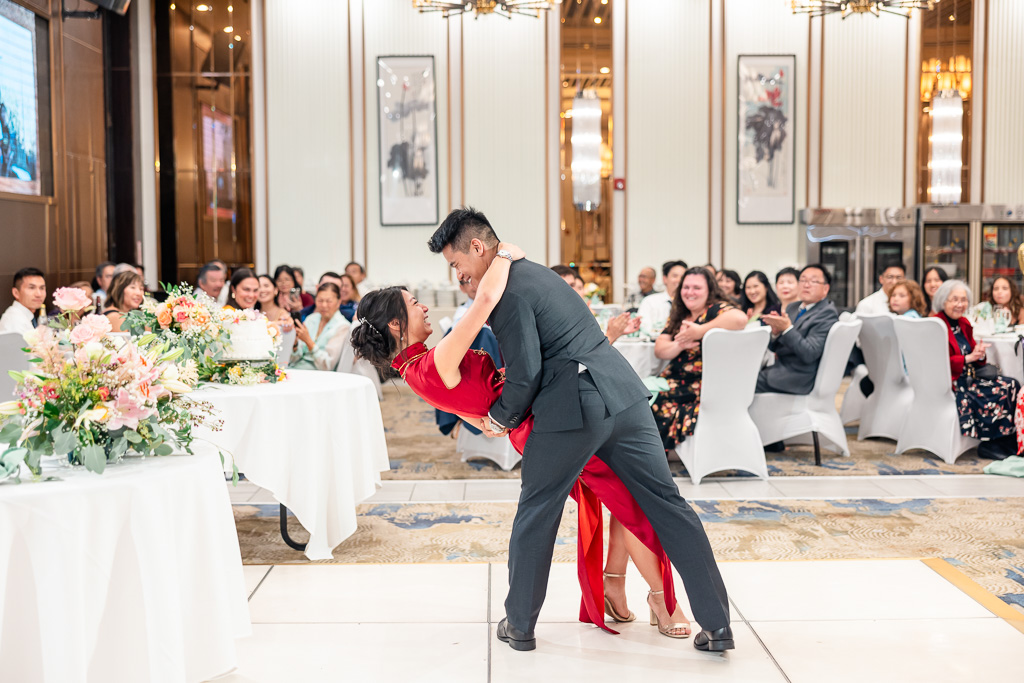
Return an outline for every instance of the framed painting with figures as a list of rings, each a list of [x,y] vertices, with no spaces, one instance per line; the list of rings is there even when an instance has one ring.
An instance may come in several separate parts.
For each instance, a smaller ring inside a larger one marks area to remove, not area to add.
[[[429,225],[438,223],[438,181],[436,131],[436,94],[433,56],[382,56],[377,58],[377,71],[380,190],[380,219],[383,226]]]
[[[737,73],[737,224],[786,224],[795,222],[795,55],[739,55]]]

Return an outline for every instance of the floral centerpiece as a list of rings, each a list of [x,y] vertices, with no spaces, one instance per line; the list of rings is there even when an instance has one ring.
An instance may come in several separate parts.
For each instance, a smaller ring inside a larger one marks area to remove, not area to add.
[[[16,475],[22,462],[38,476],[42,456],[55,456],[100,474],[108,462],[119,460],[129,450],[142,455],[171,455],[177,448],[192,454],[193,429],[203,424],[217,430],[220,425],[212,419],[212,405],[185,397],[198,382],[196,361],[183,359],[184,351],[159,340],[153,333],[132,341],[110,335],[112,325],[104,315],[88,314],[90,299],[79,289],[63,288],[56,291],[53,299],[62,312],[49,325],[32,331],[25,338],[33,369],[9,374],[17,381],[16,400],[0,403],[0,443],[10,444],[0,457],[0,468],[5,476]]]

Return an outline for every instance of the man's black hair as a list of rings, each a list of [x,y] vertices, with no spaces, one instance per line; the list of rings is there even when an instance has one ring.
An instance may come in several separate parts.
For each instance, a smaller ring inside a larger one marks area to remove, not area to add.
[[[666,278],[674,267],[681,267],[685,270],[688,270],[688,266],[686,262],[681,260],[672,260],[666,262],[662,264],[662,274]]]
[[[823,275],[826,284],[831,285],[831,276],[825,266],[819,263],[812,263],[814,264],[809,264],[803,267],[800,272],[800,276],[809,269],[815,269],[820,270]]]
[[[491,225],[484,214],[470,207],[464,207],[454,210],[447,216],[428,241],[428,247],[432,253],[441,253],[445,247],[450,246],[457,252],[465,253],[469,251],[471,239],[477,238],[487,247],[497,246],[499,240]]]
[[[16,272],[13,278],[13,287],[16,289],[20,288],[22,281],[27,277],[31,277],[36,276],[45,278],[44,272],[37,268],[31,267],[27,267],[21,269]]]

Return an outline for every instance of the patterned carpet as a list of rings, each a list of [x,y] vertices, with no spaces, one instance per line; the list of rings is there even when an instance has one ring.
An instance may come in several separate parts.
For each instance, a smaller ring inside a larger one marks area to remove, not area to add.
[[[402,383],[387,383],[384,388],[385,398],[381,405],[392,470],[382,476],[386,479],[494,479],[519,477],[519,466],[506,473],[488,460],[472,460],[464,464],[455,450],[455,440],[440,433],[435,424],[433,409],[414,394]],[[770,476],[874,475],[909,475],[980,474],[987,461],[978,458],[974,449],[960,457],[954,465],[950,465],[924,451],[912,451],[908,454],[894,455],[895,443],[884,439],[856,441],[856,427],[848,427],[850,458],[823,452],[821,468],[814,465],[813,448],[809,446],[792,446],[782,453],[768,454],[768,467]],[[685,467],[674,459],[671,464],[675,476],[685,476]],[[750,476],[745,473],[723,472],[713,476]]]
[[[894,558],[944,558],[989,591],[1024,613],[1024,498],[990,499],[971,499],[739,501],[698,501],[693,504],[705,525],[718,558],[723,561],[819,559]],[[357,532],[334,551],[335,563],[505,562],[515,503],[465,503],[445,504],[381,504],[360,506]],[[251,564],[305,562],[305,558],[285,546],[278,535],[277,505],[235,505],[234,509],[244,563]],[[568,502],[563,516],[555,549],[555,561],[575,561],[576,516],[574,504]],[[292,517],[289,529],[294,538],[305,538],[305,533]]]

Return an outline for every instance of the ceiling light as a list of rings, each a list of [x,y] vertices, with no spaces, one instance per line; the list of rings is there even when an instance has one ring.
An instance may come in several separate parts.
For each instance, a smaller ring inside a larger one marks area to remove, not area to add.
[[[241,36],[239,35],[235,35],[234,38],[235,41],[241,41]]]
[[[601,24],[602,20],[601,17],[595,17],[594,19],[594,23],[597,24]]]
[[[605,74],[609,74],[610,72],[610,68],[608,67],[601,67],[600,69],[600,73]]]
[[[212,11],[212,6],[205,4],[200,4],[195,7],[195,11],[202,12]]]
[[[550,9],[552,4],[557,4],[558,0],[463,0],[459,2],[448,0],[413,0],[413,7],[421,12],[440,12],[443,18],[447,18],[465,13],[474,13],[476,18],[488,14],[494,14],[508,18],[515,14],[539,17],[541,12]]]
[[[232,33],[233,31],[233,26],[226,26],[225,28],[224,26],[223,32],[228,33]]]
[[[791,0],[791,11],[796,14],[803,13],[808,14],[812,17],[821,17],[828,14],[839,13],[843,19],[853,14],[872,14],[878,17],[883,13],[893,14],[909,19],[911,13],[914,9],[931,10],[936,5],[935,0]]]

